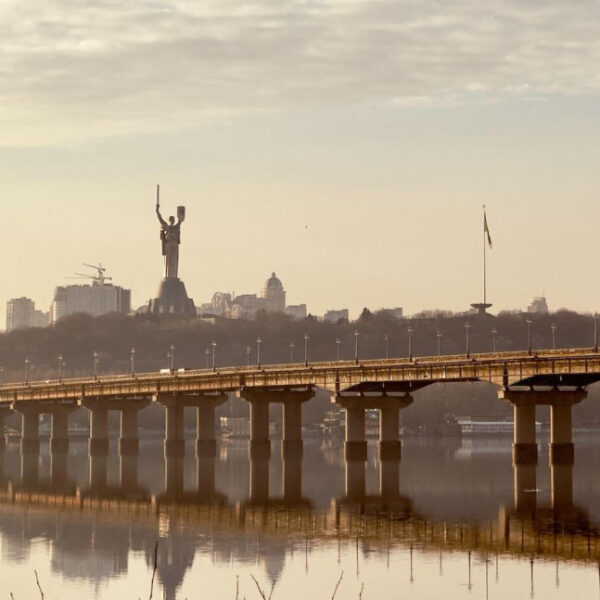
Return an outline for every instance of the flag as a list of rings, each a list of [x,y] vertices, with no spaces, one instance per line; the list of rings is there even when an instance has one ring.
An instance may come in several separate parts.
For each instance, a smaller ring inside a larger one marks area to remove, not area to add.
[[[484,213],[484,232],[487,237],[487,239],[490,249],[492,248],[492,242],[488,225],[485,210]]]

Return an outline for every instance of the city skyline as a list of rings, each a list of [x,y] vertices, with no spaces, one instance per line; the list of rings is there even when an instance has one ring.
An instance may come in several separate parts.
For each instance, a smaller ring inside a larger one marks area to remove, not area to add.
[[[595,256],[599,116],[597,63],[600,8],[586,1],[570,7],[554,1],[541,5],[504,0],[489,8],[461,1],[445,8],[400,3],[336,2],[320,6],[197,2],[184,4],[171,0],[160,6],[140,1],[130,10],[106,2],[72,11],[57,1],[40,6],[10,2],[3,5],[3,138],[0,142],[0,189],[11,224],[3,234],[4,263],[2,309],[8,299],[24,295],[45,307],[51,290],[84,261],[102,260],[139,305],[154,297],[161,268],[154,212],[154,185],[161,182],[165,215],[175,214],[177,204],[187,205],[189,215],[181,257],[182,277],[196,302],[217,290],[250,290],[272,270],[284,275],[291,303],[306,302],[313,313],[347,305],[353,315],[365,307],[402,305],[408,314],[423,309],[463,310],[481,297],[481,204],[486,204],[495,247],[488,255],[488,290],[493,312],[522,307],[545,290],[553,308],[597,311],[598,286],[589,276],[586,257]]]

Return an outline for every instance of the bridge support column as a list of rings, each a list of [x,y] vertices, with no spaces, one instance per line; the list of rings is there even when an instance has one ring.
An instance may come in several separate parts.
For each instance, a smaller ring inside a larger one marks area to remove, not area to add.
[[[0,452],[4,451],[6,443],[5,428],[5,419],[12,414],[13,411],[11,409],[2,407],[0,410]]]
[[[302,425],[302,403],[304,400],[295,399],[293,392],[283,403],[283,428],[282,455],[284,462],[288,459],[292,460],[301,458],[303,454]]]
[[[38,453],[40,448],[39,431],[39,420],[40,410],[32,406],[30,407],[25,407],[18,409],[22,416],[21,453]]]
[[[185,452],[184,427],[184,406],[174,398],[171,402],[160,401],[165,405],[165,429],[164,450],[165,456],[169,457],[174,456],[184,456]]]
[[[90,450],[89,463],[89,486],[91,491],[100,491],[105,489],[107,485],[108,457],[106,451],[103,451],[104,445],[100,444],[96,446],[100,450],[92,453]],[[91,443],[92,438],[90,438]]]
[[[551,498],[552,508],[557,511],[563,511],[573,509],[573,468],[572,464],[563,464],[557,463],[551,465]]]
[[[120,485],[123,490],[128,490],[135,491],[138,487],[138,453],[121,453],[119,459],[119,467]]]
[[[550,405],[550,417],[551,425],[549,451],[549,459],[551,465],[574,465],[574,446],[572,440],[572,406],[585,398],[587,394],[583,391],[576,392],[557,392]]]
[[[503,399],[510,403],[513,407],[514,420],[513,431],[513,465],[524,464],[537,464],[536,422],[535,424],[536,404],[536,397],[535,392],[529,391],[515,391],[506,389],[499,392],[499,398]]]
[[[269,493],[269,456],[250,456],[250,487],[249,494],[251,503],[261,505],[268,503]]]
[[[345,459],[348,461],[365,461],[367,457],[367,443],[365,437],[365,414],[363,406],[348,406],[346,409],[345,424]]]
[[[119,452],[122,456],[127,455],[137,455],[139,451],[138,424],[138,412],[137,408],[128,408],[121,411],[120,435],[119,444]]]
[[[50,409],[51,415],[51,425],[50,452],[54,454],[64,454],[68,453],[69,446],[68,427],[68,415],[77,407],[73,405],[64,405],[60,406],[54,406]]]
[[[413,402],[413,398],[408,394],[402,397],[383,396],[375,400],[380,409],[380,428],[379,455],[381,461],[389,460],[398,461],[401,459],[401,442],[399,438],[400,410],[407,407]]]
[[[198,495],[205,498],[210,498],[214,496],[215,492],[215,457],[205,454],[199,453],[196,458],[196,467]]]
[[[302,459],[301,455],[293,457],[283,457],[283,495],[285,502],[292,504],[299,502],[302,497]]]
[[[197,456],[216,457],[215,418],[215,405],[212,401],[208,400],[204,404],[197,407],[197,428],[196,451]]]
[[[87,406],[90,411],[90,425],[89,452],[91,456],[106,456],[108,453],[109,442],[108,437],[108,409],[101,405],[90,405]]]

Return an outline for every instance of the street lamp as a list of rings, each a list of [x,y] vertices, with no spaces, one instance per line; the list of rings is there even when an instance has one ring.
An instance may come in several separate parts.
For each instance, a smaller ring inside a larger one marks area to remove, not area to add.
[[[217,343],[214,341],[211,342],[212,350],[212,367],[213,373],[216,369],[215,362],[215,354]]]
[[[206,367],[205,367],[208,371],[209,367],[209,363],[210,351],[208,347],[205,350]]]
[[[248,366],[250,366],[250,360],[251,346],[249,345],[246,346],[247,365]]]
[[[358,344],[359,334],[358,330],[355,330],[354,334],[355,338],[355,365],[358,365]]]
[[[598,354],[598,320],[600,316],[597,312],[594,315],[594,352]]]
[[[470,339],[469,335],[470,329],[470,323],[466,321],[465,326],[465,334],[466,350],[466,354],[467,358],[470,358]]]
[[[551,325],[552,339],[552,349],[555,350],[556,350],[556,331],[557,327],[555,323],[552,323]]]
[[[60,353],[58,356],[58,381],[61,382],[62,382],[62,373],[63,361],[63,357]]]
[[[134,347],[132,347],[130,351],[130,372],[132,379],[135,375],[135,356],[136,352]]]
[[[492,336],[492,349],[495,354],[496,352],[496,346],[497,348],[496,341],[496,337],[498,332],[496,328],[493,328],[491,332]]]
[[[260,337],[261,336],[258,336],[256,342],[257,340],[257,365],[259,369],[261,367],[260,350],[260,345],[262,341]]]
[[[384,338],[386,354],[386,359],[389,359],[389,335],[385,333]]]
[[[340,348],[341,340],[338,338],[336,338],[336,360],[339,361],[340,359]]]
[[[306,332],[304,338],[305,343],[304,354],[304,359],[305,367],[309,366],[308,365],[308,346],[309,336]]]
[[[172,343],[170,346],[170,370],[173,371],[174,371],[174,365],[175,351],[175,347]]]
[[[290,363],[293,363],[293,350],[295,346],[296,345],[292,342],[291,341],[289,345],[290,349]]]
[[[531,331],[532,320],[528,318],[527,320],[526,318],[527,330],[527,339],[528,355],[531,355],[532,353]]]
[[[26,358],[25,361],[25,384],[28,384],[29,382],[29,359]]]
[[[438,356],[441,356],[441,346],[442,334],[440,330],[438,330],[436,334],[437,342],[437,348]]]
[[[99,356],[97,351],[94,351],[93,356],[93,373],[94,379],[98,379],[98,368]]]
[[[412,326],[409,326],[407,330],[408,334],[408,348],[409,362],[412,362],[412,336],[413,330]]]

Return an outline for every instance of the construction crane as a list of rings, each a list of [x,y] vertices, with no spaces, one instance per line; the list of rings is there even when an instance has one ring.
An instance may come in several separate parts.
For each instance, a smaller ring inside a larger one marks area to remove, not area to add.
[[[91,274],[74,273],[76,277],[70,277],[67,279],[88,279],[93,281],[93,285],[104,285],[106,281],[112,280],[112,277],[105,275],[106,269],[100,262],[96,265],[82,263],[82,265],[88,267],[97,271],[97,275]]]

